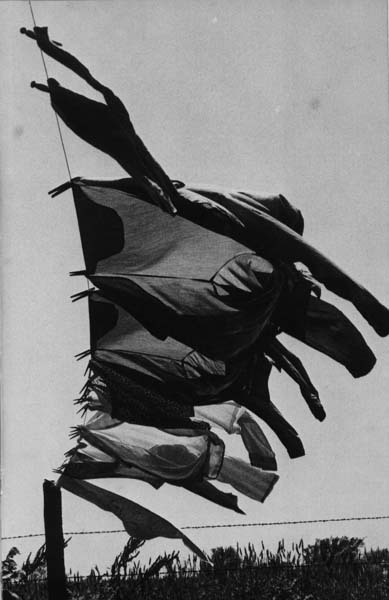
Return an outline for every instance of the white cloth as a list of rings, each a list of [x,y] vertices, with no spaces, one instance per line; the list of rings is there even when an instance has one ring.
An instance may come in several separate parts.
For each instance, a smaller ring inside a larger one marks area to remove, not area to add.
[[[246,412],[245,409],[231,400],[220,404],[207,405],[194,407],[194,414],[195,418],[206,421],[212,425],[220,428],[231,434],[240,432],[240,427],[238,424],[238,419]]]
[[[263,431],[255,419],[254,420],[247,410],[231,400],[223,403],[203,406],[194,406],[194,412],[195,418],[207,422],[211,425],[222,429],[230,434],[240,434],[243,442],[249,455],[251,464],[258,467],[268,470],[277,470],[277,465],[274,453]]]
[[[102,451],[126,463],[136,466],[165,480],[180,480],[203,477],[215,478],[220,469],[224,453],[224,445],[222,441],[209,431],[197,430],[172,430],[175,434],[152,427],[127,423],[114,420],[104,413],[98,413],[86,426],[78,428],[81,437]]]

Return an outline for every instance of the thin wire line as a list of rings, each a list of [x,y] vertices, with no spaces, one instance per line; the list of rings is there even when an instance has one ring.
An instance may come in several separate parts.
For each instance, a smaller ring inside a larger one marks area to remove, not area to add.
[[[63,137],[59,119],[57,114],[55,110],[53,110],[56,121],[57,126],[60,140],[66,165],[70,183],[72,181],[72,177],[68,158]],[[43,51],[39,48],[46,77],[46,79],[49,79],[49,75],[44,55]],[[35,17],[32,5],[32,0],[28,0],[28,2],[34,26],[35,27],[37,26]],[[90,288],[90,284],[87,278],[87,283],[88,291]],[[86,419],[84,418],[84,424]]]
[[[389,515],[384,515],[382,516],[345,517],[339,518],[318,519],[310,520],[284,521],[251,523],[229,524],[206,525],[194,526],[187,526],[181,527],[182,530],[191,529],[233,528],[240,527],[255,527],[304,524],[313,524],[335,522],[366,521],[367,520],[380,520],[389,519]],[[126,529],[118,529],[114,530],[104,530],[82,531],[78,531],[64,532],[64,535],[85,535],[96,534],[125,533]],[[27,538],[32,537],[40,537],[46,535],[43,533],[37,533],[33,534],[27,534],[23,535],[2,537],[3,540]]]
[[[70,181],[72,180],[71,172],[67,155],[63,137],[58,116],[54,109],[54,113],[56,121],[63,152]],[[40,52],[46,76],[46,79],[49,79],[49,76],[47,67],[43,52],[40,48]],[[33,22],[35,28],[37,26],[34,14],[31,0],[28,0],[28,2]]]

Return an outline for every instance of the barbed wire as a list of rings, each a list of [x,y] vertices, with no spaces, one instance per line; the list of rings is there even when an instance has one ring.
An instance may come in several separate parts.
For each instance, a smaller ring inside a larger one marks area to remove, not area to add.
[[[349,517],[303,520],[292,520],[267,522],[228,524],[200,525],[190,525],[181,527],[182,530],[190,529],[195,530],[203,529],[224,528],[251,527],[257,527],[306,524],[314,524],[338,522],[363,521],[372,520],[380,520],[389,519],[389,515],[379,515],[375,516]],[[100,530],[74,531],[64,532],[64,535],[86,535],[103,534],[126,533],[126,529],[115,529],[113,530]],[[31,533],[29,534],[25,534],[13,536],[7,536],[0,538],[3,540],[17,539],[37,537],[41,537],[45,535],[44,533]]]
[[[210,565],[202,569],[188,569],[184,568],[180,569],[174,568],[168,571],[161,571],[148,575],[147,570],[136,573],[130,573],[117,575],[113,575],[109,573],[96,573],[93,568],[91,573],[83,575],[78,573],[73,575],[69,574],[66,575],[67,582],[77,583],[87,580],[91,580],[108,581],[113,579],[123,581],[142,581],[146,582],[151,579],[186,578],[198,575],[216,575],[226,573],[236,573],[244,571],[277,570],[283,569],[290,570],[328,570],[329,568],[341,570],[352,569],[359,566],[363,567],[378,566],[386,570],[389,566],[389,562],[384,560],[369,560],[357,559],[350,562],[333,562],[329,564],[317,562],[295,563],[286,561],[270,563],[265,562],[257,564],[242,564],[238,566],[231,566],[217,567]],[[44,583],[48,581],[47,577],[43,577],[37,576],[30,579],[29,583]]]

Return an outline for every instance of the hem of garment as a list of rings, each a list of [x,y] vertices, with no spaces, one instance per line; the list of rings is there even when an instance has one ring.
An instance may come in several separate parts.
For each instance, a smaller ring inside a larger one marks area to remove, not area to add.
[[[277,463],[275,458],[271,457],[264,457],[260,455],[262,454],[256,453],[249,453],[249,457],[251,465],[255,467],[260,468],[267,471],[274,471],[278,469]]]
[[[270,483],[268,488],[261,501],[261,503],[265,502],[265,501],[272,491],[275,485],[279,479],[279,476],[276,474],[274,474],[274,476],[271,482]]]

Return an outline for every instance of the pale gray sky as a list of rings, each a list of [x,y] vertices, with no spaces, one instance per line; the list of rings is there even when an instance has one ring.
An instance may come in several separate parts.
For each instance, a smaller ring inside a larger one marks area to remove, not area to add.
[[[38,25],[48,25],[52,36],[77,56],[124,101],[141,136],[171,177],[188,182],[204,182],[284,194],[304,212],[307,237],[388,304],[388,166],[387,24],[385,0],[197,0],[33,1],[33,5]],[[86,303],[71,304],[69,295],[87,287],[80,278],[68,278],[66,273],[83,267],[76,221],[70,192],[52,201],[46,191],[68,179],[53,113],[47,96],[29,88],[30,80],[44,81],[43,63],[34,42],[19,34],[19,27],[32,25],[28,2],[0,2],[2,22],[1,49],[6,64],[2,71],[1,114],[3,125],[1,155],[3,254],[3,509],[3,536],[43,531],[41,486],[70,446],[68,428],[79,421],[72,403],[83,383],[84,364],[74,362],[73,355],[89,346]],[[313,419],[293,383],[275,372],[270,382],[275,402],[301,434],[307,456],[292,462],[272,432],[266,430],[278,457],[280,480],[264,505],[240,498],[247,517],[231,513],[168,485],[158,491],[134,481],[110,482],[110,487],[162,514],[179,526],[388,514],[388,342],[377,337],[349,304],[337,301],[362,331],[379,359],[372,374],[355,381],[342,367],[288,339],[288,346],[300,355],[320,391],[328,416],[322,425]],[[279,538],[312,540],[330,535],[360,535],[371,545],[389,546],[387,521],[365,522],[292,527],[215,529],[186,532],[205,550],[217,545],[262,540],[271,546]],[[67,566],[85,572],[94,562],[105,567],[126,540],[124,535],[74,536],[66,553]],[[124,175],[119,166],[63,128],[72,176],[113,177]],[[63,492],[64,531],[121,528],[116,518]],[[49,73],[65,85],[93,97],[93,91],[58,64],[48,59]],[[180,547],[176,542],[157,540],[146,544],[144,555]],[[14,543],[24,552],[36,549],[40,540],[4,542],[4,553]]]

